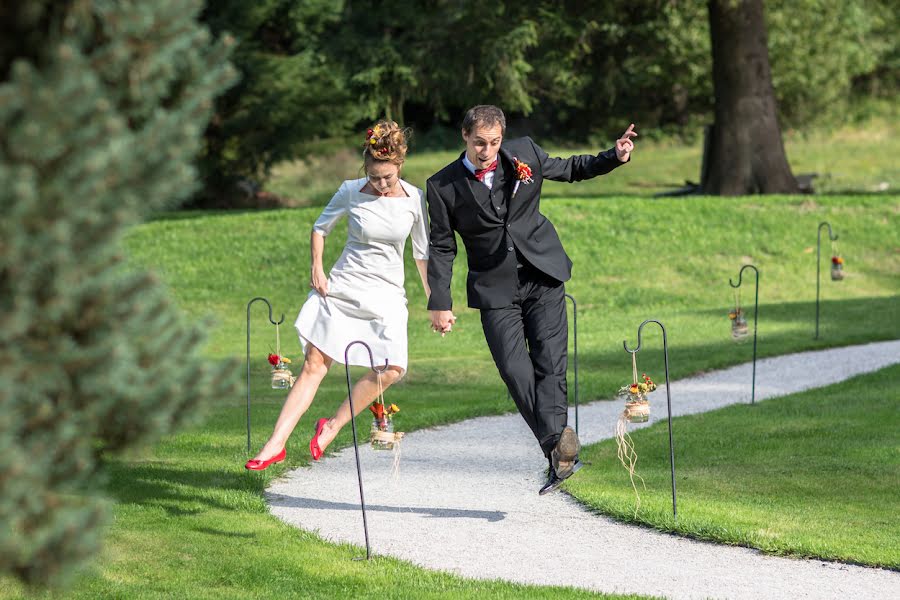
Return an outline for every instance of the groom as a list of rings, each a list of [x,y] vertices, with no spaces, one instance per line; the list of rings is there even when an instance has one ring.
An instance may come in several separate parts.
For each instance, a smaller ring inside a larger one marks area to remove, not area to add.
[[[633,123],[612,148],[597,155],[577,155],[566,159],[550,157],[529,138],[505,140],[505,114],[495,106],[483,105],[470,108],[462,123],[462,135],[466,148],[459,158],[427,180],[427,199],[431,224],[428,278],[431,294],[428,302],[433,330],[448,333],[455,321],[450,290],[452,267],[457,251],[455,232],[461,236],[468,255],[467,305],[480,309],[483,331],[497,368],[521,414],[533,432],[550,464],[547,481],[538,492],[542,495],[554,490],[580,467],[578,436],[567,424],[567,320],[564,284],[570,277],[572,265],[551,222],[539,212],[540,192],[544,179],[573,182],[605,174],[629,160],[635,134]]]

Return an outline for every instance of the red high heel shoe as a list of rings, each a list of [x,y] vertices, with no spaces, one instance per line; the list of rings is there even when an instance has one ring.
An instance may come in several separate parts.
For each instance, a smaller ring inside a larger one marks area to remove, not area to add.
[[[316,423],[314,436],[310,441],[309,446],[312,458],[317,461],[324,455],[318,444],[318,438],[328,420],[327,418],[321,418]]]
[[[286,449],[283,448],[280,452],[269,459],[264,461],[263,460],[251,459],[245,465],[245,469],[249,470],[260,471],[267,469],[270,465],[282,462],[286,457]]]

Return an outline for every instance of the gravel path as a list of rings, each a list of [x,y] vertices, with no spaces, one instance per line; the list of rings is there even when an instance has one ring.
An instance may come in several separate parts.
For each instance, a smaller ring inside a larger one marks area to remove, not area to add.
[[[675,598],[900,598],[900,573],[835,563],[768,556],[751,549],[695,541],[592,515],[563,492],[538,497],[545,461],[519,414],[471,419],[461,423],[407,434],[403,441],[400,479],[390,478],[392,454],[360,446],[372,553],[397,557],[425,567],[456,573],[468,577],[577,587],[606,592],[646,594]],[[271,486],[267,494],[272,513],[290,524],[319,533],[325,539],[365,546],[352,447],[309,467],[295,470]],[[797,354],[757,361],[757,401],[835,383],[900,361],[900,342],[896,341]],[[682,415],[712,410],[731,403],[749,402],[751,366],[747,364],[672,383],[673,414]],[[579,408],[581,440],[585,445],[610,437],[622,403],[599,401]],[[665,391],[663,385],[654,393],[655,419],[665,416]],[[626,557],[640,558],[642,567],[638,575],[626,568]],[[486,444],[498,452],[493,460],[480,460]]]

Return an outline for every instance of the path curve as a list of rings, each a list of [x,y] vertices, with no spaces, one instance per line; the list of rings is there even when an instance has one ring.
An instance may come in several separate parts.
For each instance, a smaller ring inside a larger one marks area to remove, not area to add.
[[[564,585],[605,592],[644,594],[676,598],[900,598],[900,573],[830,562],[769,556],[755,550],[692,540],[592,514],[561,491],[541,498],[538,494],[545,462],[523,420],[516,414],[476,419],[408,434],[403,441],[400,479],[390,478],[391,453],[372,451],[368,445],[360,446],[372,552],[472,578],[500,579],[531,584]],[[292,471],[269,488],[266,496],[273,514],[290,524],[315,532],[328,540],[365,546],[352,446],[311,466]],[[769,358],[757,362],[757,401],[838,382],[900,361],[900,340]],[[737,402],[749,402],[750,363],[672,383],[673,415],[702,412]],[[579,407],[581,440],[586,444],[612,437],[614,423],[621,408],[620,402],[599,401]],[[485,442],[498,449],[495,460],[468,462],[483,452]],[[640,575],[626,568],[626,557],[640,558]],[[657,407],[665,404],[664,385],[652,397]],[[665,410],[656,410],[655,418],[665,417]]]

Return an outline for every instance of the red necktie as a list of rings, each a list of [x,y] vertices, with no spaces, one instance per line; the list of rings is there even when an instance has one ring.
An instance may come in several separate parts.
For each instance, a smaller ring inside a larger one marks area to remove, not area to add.
[[[495,171],[497,167],[497,159],[493,163],[486,168],[482,169],[475,169],[474,174],[478,180],[483,182],[485,175],[489,172]]]

